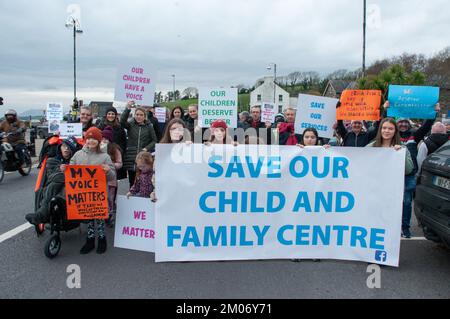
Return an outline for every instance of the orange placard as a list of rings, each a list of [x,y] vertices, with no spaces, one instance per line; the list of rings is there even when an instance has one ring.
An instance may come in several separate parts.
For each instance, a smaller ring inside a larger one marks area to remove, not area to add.
[[[67,207],[67,220],[83,220],[104,219],[108,219],[107,185],[106,174],[101,166],[73,165],[68,165],[65,172],[66,203]]]
[[[337,120],[363,120],[376,121],[380,120],[381,91],[377,90],[345,90],[342,94],[340,99],[341,103],[341,107],[338,107],[336,116]]]

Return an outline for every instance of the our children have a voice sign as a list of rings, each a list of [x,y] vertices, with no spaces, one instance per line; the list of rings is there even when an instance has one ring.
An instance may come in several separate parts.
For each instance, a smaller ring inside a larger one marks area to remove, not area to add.
[[[158,145],[156,153],[157,188],[156,219],[156,261],[244,260],[254,259],[307,258],[354,260],[398,266],[400,241],[405,155],[405,150],[397,151],[392,149],[370,148],[365,149],[308,147],[304,149],[285,146],[268,146],[266,150],[257,146],[248,146]],[[189,154],[196,155],[203,152],[203,157],[189,158]],[[178,189],[189,189],[189,192],[179,192]]]
[[[117,75],[115,92],[115,96],[114,100],[123,102],[134,101],[139,105],[153,105],[154,101],[155,83],[155,79],[156,73],[151,67],[146,65],[133,64],[131,65],[122,65],[117,70]]]

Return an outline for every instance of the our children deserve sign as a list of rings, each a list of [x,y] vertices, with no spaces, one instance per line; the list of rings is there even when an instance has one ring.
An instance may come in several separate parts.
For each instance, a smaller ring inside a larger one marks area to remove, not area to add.
[[[337,120],[359,120],[378,121],[380,117],[381,91],[377,90],[345,90],[342,94],[340,99],[341,103],[341,107],[338,108],[337,113]]]
[[[68,165],[65,172],[65,180],[67,215],[68,220],[83,220],[104,219],[108,218],[107,186],[106,175],[102,167],[103,166]]]
[[[158,144],[156,152],[157,189],[156,218],[156,261],[248,260],[257,259],[288,259],[292,258],[356,260],[393,266],[398,266],[404,177],[405,151],[380,148],[337,148],[307,147],[303,149],[285,146],[268,146],[266,152],[256,145],[227,146],[179,145],[174,146]],[[189,161],[190,154],[203,154],[203,158],[195,156]],[[181,187],[190,192],[178,192]]]
[[[238,97],[237,88],[225,89],[220,88],[216,89],[206,88],[199,89],[199,126],[203,128],[209,128],[214,121],[219,120],[223,120],[229,128],[237,128]]]
[[[117,201],[117,209],[115,229],[114,246],[116,247],[149,252],[154,252],[155,240],[155,204],[147,198],[130,197],[128,200],[126,196],[118,196]]]
[[[304,130],[311,128],[316,129],[319,134],[319,137],[328,138],[332,138],[334,131],[333,126],[336,121],[336,106],[339,100],[332,98],[309,95],[300,94],[298,100],[298,105],[296,114],[295,131],[298,134],[303,134]]]
[[[117,70],[117,75],[115,92],[115,96],[114,100],[123,102],[134,101],[139,105],[153,105],[154,101],[155,83],[155,72],[150,66],[136,65],[125,65],[119,67]]]
[[[408,86],[390,85],[388,99],[390,103],[390,106],[388,110],[388,116],[392,117],[401,118],[435,119],[436,115],[435,106],[439,100],[439,87],[415,86]]]

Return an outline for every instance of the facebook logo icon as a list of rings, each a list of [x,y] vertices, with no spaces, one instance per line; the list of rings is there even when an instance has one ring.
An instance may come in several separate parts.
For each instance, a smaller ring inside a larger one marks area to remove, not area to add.
[[[375,252],[375,260],[379,262],[385,262],[387,259],[387,252],[383,251],[379,251],[379,250]]]

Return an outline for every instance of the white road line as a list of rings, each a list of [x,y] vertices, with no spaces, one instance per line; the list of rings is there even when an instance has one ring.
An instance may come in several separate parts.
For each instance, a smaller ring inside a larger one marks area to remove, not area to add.
[[[18,172],[6,172],[4,174],[6,175],[16,173]],[[38,164],[36,164],[32,166],[32,170],[33,169],[38,167]]]
[[[33,225],[29,223],[26,223],[13,229],[1,235],[0,236],[0,243],[1,243],[7,240],[24,231],[32,227],[33,227]]]

